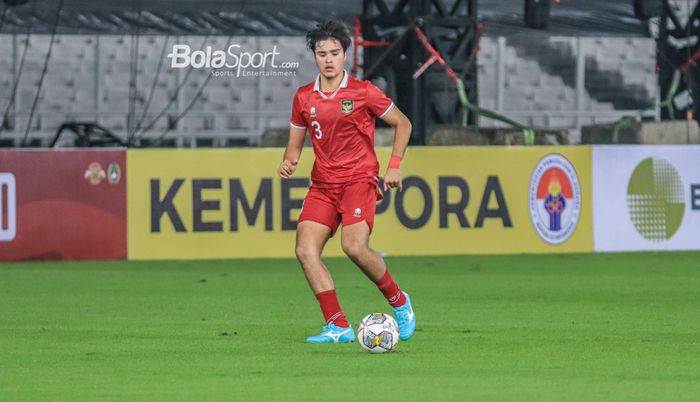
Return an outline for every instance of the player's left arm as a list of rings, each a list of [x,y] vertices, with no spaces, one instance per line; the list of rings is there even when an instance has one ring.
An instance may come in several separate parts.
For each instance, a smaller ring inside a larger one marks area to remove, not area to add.
[[[397,188],[402,192],[402,178],[400,170],[400,163],[403,158],[408,145],[412,129],[412,125],[409,119],[394,105],[389,112],[380,118],[394,129],[394,139],[391,159],[390,159],[387,170],[384,177],[384,188],[385,192],[389,188]]]

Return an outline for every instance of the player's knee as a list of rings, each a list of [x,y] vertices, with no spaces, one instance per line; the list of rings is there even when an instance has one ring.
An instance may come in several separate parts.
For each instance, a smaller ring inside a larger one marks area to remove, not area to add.
[[[369,249],[367,245],[360,241],[348,239],[343,239],[341,246],[345,254],[349,257],[355,259],[360,257],[366,253]]]
[[[320,258],[320,252],[311,247],[306,246],[302,245],[297,245],[295,249],[295,253],[298,260],[302,262],[311,260],[315,258]]]

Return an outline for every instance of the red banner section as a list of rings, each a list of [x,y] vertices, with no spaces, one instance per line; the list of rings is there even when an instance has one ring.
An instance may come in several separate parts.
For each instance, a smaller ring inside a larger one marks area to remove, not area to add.
[[[115,259],[126,259],[126,150],[0,150],[0,261],[35,260]]]

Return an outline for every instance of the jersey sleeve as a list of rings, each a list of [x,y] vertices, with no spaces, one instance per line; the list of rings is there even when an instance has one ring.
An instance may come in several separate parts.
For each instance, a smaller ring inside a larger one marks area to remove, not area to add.
[[[290,126],[294,128],[305,129],[307,128],[307,124],[305,119],[302,113],[302,104],[298,90],[294,97],[292,108],[292,112],[290,120]]]
[[[367,95],[366,99],[368,107],[372,114],[377,117],[382,118],[388,114],[394,106],[393,101],[385,95],[385,93],[373,84],[369,82],[367,89]]]

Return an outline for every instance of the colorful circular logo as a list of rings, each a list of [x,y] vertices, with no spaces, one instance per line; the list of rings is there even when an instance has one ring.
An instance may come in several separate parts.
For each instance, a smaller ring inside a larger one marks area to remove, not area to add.
[[[643,160],[637,165],[630,178],[627,188],[627,204],[631,221],[638,232],[646,239],[657,242],[668,240],[676,233],[682,222],[685,210],[683,185],[679,173],[669,161],[662,159],[649,157]]]
[[[579,181],[573,165],[563,156],[559,154],[549,154],[539,161],[531,177],[529,192],[529,205],[531,220],[536,231],[543,240],[550,244],[557,245],[566,241],[574,232],[580,217],[581,209],[581,193]]]

